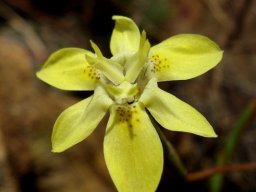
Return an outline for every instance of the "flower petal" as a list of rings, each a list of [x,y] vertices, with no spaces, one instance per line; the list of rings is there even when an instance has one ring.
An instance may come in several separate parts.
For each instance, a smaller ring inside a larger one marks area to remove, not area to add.
[[[97,45],[91,41],[91,44],[97,56],[97,57],[89,55],[85,55],[87,56],[85,57],[88,63],[92,66],[100,70],[105,76],[106,77],[115,84],[117,85],[121,83],[124,79],[123,71],[123,67],[116,62],[111,60],[104,57],[101,52]]]
[[[115,25],[114,29],[112,33],[110,44],[111,54],[116,55],[119,53],[133,51],[131,52],[137,51],[140,41],[140,33],[138,28],[136,24],[130,18],[122,16],[112,16],[115,21]]]
[[[148,62],[150,66],[148,72],[151,73],[153,72],[157,78],[158,81],[179,80],[189,79],[200,75],[211,69],[219,63],[222,57],[223,53],[218,46],[218,45],[206,37],[200,35],[186,34],[180,34],[182,35],[177,35],[170,38],[157,45],[152,47],[150,51]]]
[[[133,83],[141,72],[141,71],[147,60],[148,54],[150,48],[150,44],[148,40],[146,39],[146,35],[145,31],[143,31],[141,36],[139,48],[137,52],[133,55],[127,58],[127,63],[125,66],[126,71],[125,78],[128,81]]]
[[[96,83],[100,77],[98,71],[93,67],[88,64],[85,58],[85,55],[94,55],[90,52],[82,49],[76,48],[64,48],[53,53],[46,62],[40,71],[37,72],[37,77],[43,81],[51,85],[60,89],[69,90],[93,90]]]
[[[152,79],[148,84],[145,89],[142,96],[141,95],[140,101],[143,102],[146,107],[152,115],[158,122],[160,124],[165,128],[174,131],[179,131],[193,133],[201,136],[208,137],[217,137],[212,127],[206,119],[196,110],[192,107],[186,103],[180,100],[174,96],[164,91],[157,87],[156,79]]]
[[[93,96],[79,102],[68,108],[60,115],[56,121],[53,129],[52,140],[52,152],[61,152],[78,143],[83,140],[90,135],[107,112],[108,108],[112,103],[112,100],[107,96],[105,92],[101,87],[97,87]]]
[[[122,105],[118,106],[114,105],[111,109],[110,118],[107,127],[107,129],[104,140],[104,154],[106,163],[113,181],[120,192],[132,192],[136,191],[143,192],[152,192],[156,190],[160,179],[163,167],[163,152],[161,142],[157,133],[143,107],[142,104],[135,104],[126,106]]]

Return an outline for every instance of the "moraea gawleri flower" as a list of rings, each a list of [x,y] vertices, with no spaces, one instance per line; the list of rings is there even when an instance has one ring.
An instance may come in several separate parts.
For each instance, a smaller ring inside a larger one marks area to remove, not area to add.
[[[218,64],[222,57],[222,52],[216,44],[206,37],[200,35],[184,34],[171,37],[157,45],[151,47],[144,30],[141,34],[135,23],[129,18],[121,16],[114,16],[115,24],[110,43],[111,52],[113,56],[109,59],[104,57],[97,45],[91,42],[92,47],[95,53],[77,48],[64,48],[52,54],[37,74],[38,78],[51,85],[64,90],[94,90],[94,94],[65,110],[57,119],[53,129],[52,142],[53,152],[61,152],[83,140],[91,134],[108,111],[110,111],[110,116],[107,125],[104,141],[104,155],[107,166],[114,183],[119,191],[133,191],[148,192],[155,191],[160,179],[163,167],[163,152],[160,139],[146,112],[146,108],[157,122],[167,130],[188,132],[207,137],[216,137],[214,130],[205,118],[196,110],[174,96],[158,88],[157,81],[182,80],[193,78],[206,72]]]

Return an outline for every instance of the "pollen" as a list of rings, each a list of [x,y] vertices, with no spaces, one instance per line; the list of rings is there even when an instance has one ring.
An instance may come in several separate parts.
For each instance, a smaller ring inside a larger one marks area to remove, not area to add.
[[[155,73],[160,72],[163,70],[165,70],[169,68],[170,67],[168,63],[167,62],[167,58],[161,57],[157,54],[153,55],[149,58],[147,62],[150,66],[151,68],[151,72]]]
[[[97,69],[91,66],[87,66],[84,70],[83,72],[85,76],[88,76],[86,77],[92,80],[99,80],[100,78],[100,74],[97,70]]]
[[[119,106],[118,106],[116,110],[117,114],[118,121],[122,123],[126,123],[129,128],[131,128],[139,122],[138,113],[137,107],[134,105],[121,105]]]

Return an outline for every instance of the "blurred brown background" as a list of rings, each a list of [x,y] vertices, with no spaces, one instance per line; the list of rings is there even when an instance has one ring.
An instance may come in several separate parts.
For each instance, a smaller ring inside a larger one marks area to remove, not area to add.
[[[232,129],[244,108],[256,98],[256,1],[250,0],[104,0],[0,0],[0,191],[7,192],[57,192],[69,192],[84,191],[109,192],[116,191],[105,166],[102,150],[102,146],[106,119],[90,137],[81,143],[61,154],[51,154],[50,138],[53,124],[59,114],[66,108],[76,102],[92,94],[92,92],[64,92],[48,86],[37,79],[34,74],[42,65],[51,52],[64,47],[78,47],[90,49],[89,42],[90,38],[96,42],[106,56],[110,56],[109,47],[109,40],[114,23],[111,19],[111,15],[118,14],[128,16],[134,19],[141,29],[145,29],[152,45],[156,44],[173,35],[180,33],[197,33],[207,36],[216,42],[224,51],[224,58],[219,66],[198,78],[185,81],[161,83],[161,87],[189,103],[200,111],[211,123],[219,136],[217,139],[208,139],[189,134],[183,133],[164,131],[169,140],[173,143],[186,167],[190,172],[208,168],[215,165],[217,153],[222,149],[227,135]],[[256,161],[256,124],[255,119],[242,133],[231,161],[236,163]],[[166,163],[162,179],[158,191],[209,191],[207,179],[191,183],[176,182],[171,167]],[[251,170],[244,172],[234,172],[226,174],[225,180],[222,191],[256,191],[256,172]]]

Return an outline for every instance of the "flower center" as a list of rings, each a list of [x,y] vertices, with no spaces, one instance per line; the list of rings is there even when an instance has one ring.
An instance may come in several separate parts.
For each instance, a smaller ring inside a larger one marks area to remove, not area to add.
[[[116,86],[115,85],[105,84],[105,88],[109,94],[116,103],[117,104],[121,105],[124,104],[128,104],[132,103],[137,100],[138,95],[139,91],[139,89],[137,83],[133,84],[127,81],[123,81],[120,85]]]

